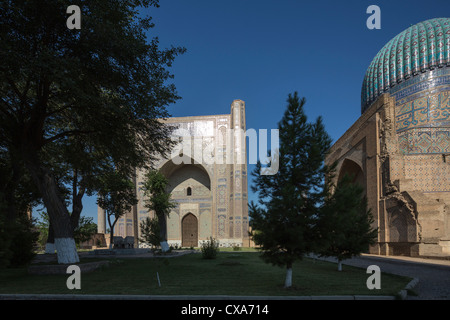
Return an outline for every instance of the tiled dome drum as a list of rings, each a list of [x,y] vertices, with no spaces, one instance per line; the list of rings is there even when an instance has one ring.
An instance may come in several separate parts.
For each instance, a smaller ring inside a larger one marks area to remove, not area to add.
[[[416,77],[434,70],[444,69],[440,75],[450,75],[450,18],[436,18],[415,24],[399,34],[386,44],[378,53],[372,61],[366,72],[363,83],[361,97],[361,109],[362,113],[369,108],[372,103],[381,95],[386,92],[392,93],[393,88],[406,81],[410,81]]]

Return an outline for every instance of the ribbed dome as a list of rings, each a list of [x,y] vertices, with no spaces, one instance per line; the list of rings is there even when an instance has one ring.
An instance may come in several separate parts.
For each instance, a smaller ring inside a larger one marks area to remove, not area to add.
[[[436,18],[421,22],[408,28],[399,34],[386,44],[378,53],[372,61],[366,72],[362,86],[361,101],[361,112],[363,113],[379,96],[388,91],[397,84],[417,75],[437,68],[450,67],[450,18]]]

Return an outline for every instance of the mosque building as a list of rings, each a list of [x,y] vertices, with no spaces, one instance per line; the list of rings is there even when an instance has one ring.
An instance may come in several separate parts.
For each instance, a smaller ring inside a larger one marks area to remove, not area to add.
[[[370,253],[384,255],[430,256],[450,256],[450,18],[435,18],[412,25],[389,41],[372,60],[364,76],[361,95],[361,117],[333,144],[326,163],[338,162],[336,180],[348,173],[353,175],[355,183],[361,184],[364,188],[375,223],[379,231],[377,243],[370,248]]]
[[[334,179],[339,180],[346,173],[352,174],[354,182],[363,186],[374,221],[374,226],[379,230],[377,243],[369,248],[370,253],[383,255],[434,256],[450,256],[450,18],[435,18],[412,25],[389,41],[372,60],[364,76],[361,95],[361,117],[332,145],[326,163],[337,162],[337,173]],[[169,191],[177,205],[167,217],[168,244],[174,246],[195,247],[212,237],[218,240],[221,246],[248,246],[247,162],[206,162],[195,158],[194,143],[188,155],[182,152],[180,156],[191,160],[178,165],[171,159],[159,159],[154,166],[169,179]],[[201,140],[200,150],[209,150],[213,159],[227,155],[240,153],[247,159],[246,143],[235,136],[228,137],[229,130],[245,130],[245,102],[236,99],[231,105],[231,113],[223,115],[169,118],[166,123],[176,125],[190,136]],[[135,187],[139,203],[116,224],[115,236],[133,236],[137,245],[140,221],[153,214],[144,207],[144,196],[141,188],[144,172],[137,170]],[[98,233],[106,233],[105,213],[98,207]]]
[[[218,241],[220,247],[248,247],[250,242],[248,234],[247,156],[247,149],[245,141],[245,102],[241,100],[234,100],[231,105],[231,114],[167,118],[165,123],[176,128],[171,137],[179,142],[167,158],[161,157],[152,165],[168,179],[168,192],[176,205],[167,216],[167,244],[174,247],[198,247],[211,237]],[[129,212],[119,219],[116,225],[114,235],[125,238],[133,237],[135,246],[146,246],[138,241],[140,234],[140,223],[147,217],[153,217],[154,213],[145,208],[145,198],[142,188],[145,171],[137,169],[135,183],[138,204]],[[104,210],[98,206],[98,233],[106,235],[107,226]]]

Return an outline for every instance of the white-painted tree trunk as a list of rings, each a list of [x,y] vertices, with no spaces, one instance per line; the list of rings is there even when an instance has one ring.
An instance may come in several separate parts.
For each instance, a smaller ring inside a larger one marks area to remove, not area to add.
[[[45,248],[45,253],[48,254],[55,254],[56,250],[55,245],[56,244],[52,243],[47,242]]]
[[[160,242],[161,247],[162,251],[162,252],[166,252],[169,251],[169,247],[167,241],[164,241]]]
[[[342,271],[342,262],[340,259],[338,262],[338,271]]]
[[[76,248],[75,242],[73,238],[55,238],[55,247],[56,247],[58,263],[61,264],[71,264],[78,263],[79,261],[79,257]]]
[[[287,288],[292,286],[292,268],[287,268],[286,279],[285,278],[285,283],[284,287]]]

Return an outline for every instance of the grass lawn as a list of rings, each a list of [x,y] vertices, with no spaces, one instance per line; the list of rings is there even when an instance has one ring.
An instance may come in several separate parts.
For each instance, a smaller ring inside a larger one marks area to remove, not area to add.
[[[0,274],[0,293],[11,293],[108,294],[183,295],[272,295],[300,296],[315,295],[396,295],[411,279],[389,274],[381,274],[381,290],[370,290],[365,286],[368,276],[365,269],[343,266],[343,271],[339,272],[335,263],[306,259],[295,263],[293,269],[293,288],[284,290],[285,269],[264,263],[256,252],[220,252],[215,260],[203,260],[201,254],[190,254],[173,258],[133,258],[111,259],[111,265],[81,276],[81,290],[68,290],[65,283],[69,275],[29,275],[26,269],[3,269]],[[161,287],[158,286],[157,271],[161,282]],[[85,258],[82,262],[94,261],[90,258]]]

